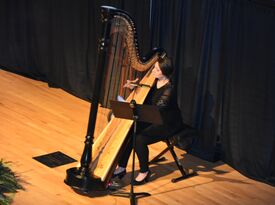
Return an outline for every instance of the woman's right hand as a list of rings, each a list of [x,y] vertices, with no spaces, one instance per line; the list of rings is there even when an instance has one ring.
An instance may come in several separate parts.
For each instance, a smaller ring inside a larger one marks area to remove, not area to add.
[[[127,80],[126,85],[125,83],[123,87],[125,88],[128,88],[132,90],[133,89],[138,86],[137,81],[138,83],[139,78],[134,79],[136,80]]]

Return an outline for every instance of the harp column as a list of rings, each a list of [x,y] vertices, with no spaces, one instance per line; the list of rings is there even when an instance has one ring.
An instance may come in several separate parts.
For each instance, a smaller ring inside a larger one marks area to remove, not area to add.
[[[92,190],[104,189],[103,184],[99,179],[93,177],[93,173],[90,173],[89,168],[92,158],[92,148],[94,141],[94,133],[95,127],[98,108],[100,92],[100,88],[102,83],[103,75],[105,66],[105,62],[106,52],[108,46],[107,43],[109,39],[110,23],[110,19],[113,18],[111,10],[113,10],[113,7],[109,7],[105,6],[107,7],[102,7],[101,13],[102,17],[102,21],[103,27],[101,37],[99,41],[98,54],[97,64],[96,69],[96,76],[94,84],[93,95],[90,111],[89,119],[84,149],[82,155],[80,162],[81,162],[81,167],[74,167],[67,170],[67,175],[65,181],[66,184],[77,190],[86,192]]]

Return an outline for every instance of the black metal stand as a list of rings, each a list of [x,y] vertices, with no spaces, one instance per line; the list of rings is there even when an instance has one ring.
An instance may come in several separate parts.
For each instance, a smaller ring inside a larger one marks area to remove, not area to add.
[[[133,99],[130,103],[130,108],[132,109],[133,113],[134,126],[133,133],[133,142],[132,147],[133,145],[132,165],[131,181],[130,186],[131,186],[130,191],[130,193],[118,192],[112,193],[112,195],[116,196],[125,197],[129,197],[130,199],[130,203],[131,205],[135,205],[137,202],[137,198],[147,197],[152,195],[146,192],[144,192],[134,193],[134,185],[133,187],[134,181],[135,162],[135,152],[136,142],[137,126],[137,122],[139,118],[139,117],[136,110],[136,101],[134,100]]]

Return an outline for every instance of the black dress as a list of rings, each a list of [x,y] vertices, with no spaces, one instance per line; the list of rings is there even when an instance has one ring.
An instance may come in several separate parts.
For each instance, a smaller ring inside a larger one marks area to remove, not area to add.
[[[148,169],[149,151],[147,145],[155,143],[161,141],[170,137],[181,128],[182,124],[181,116],[180,111],[177,105],[177,101],[176,94],[173,84],[169,82],[160,88],[156,88],[156,83],[154,84],[145,100],[144,104],[155,105],[159,107],[164,122],[162,125],[143,123],[138,123],[138,129],[136,139],[136,152],[139,160],[140,168],[140,172],[147,172],[149,168]],[[126,149],[123,153],[119,161],[119,166],[126,168],[129,157],[131,153],[132,147],[132,138],[131,136],[129,142],[127,145]]]

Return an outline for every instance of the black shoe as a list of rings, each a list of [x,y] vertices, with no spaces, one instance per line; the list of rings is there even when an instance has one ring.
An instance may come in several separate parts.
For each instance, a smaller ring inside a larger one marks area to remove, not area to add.
[[[151,174],[151,171],[149,170],[146,176],[143,180],[139,181],[135,180],[133,181],[133,185],[142,185],[148,182],[150,178]]]
[[[113,174],[112,178],[114,178],[119,177],[117,178],[122,179],[126,174],[126,170],[123,171],[115,174]]]

